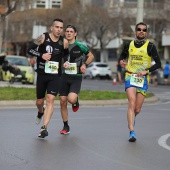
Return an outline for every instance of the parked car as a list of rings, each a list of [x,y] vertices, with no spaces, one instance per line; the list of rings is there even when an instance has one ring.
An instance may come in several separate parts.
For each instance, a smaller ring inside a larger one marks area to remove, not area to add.
[[[1,73],[2,67],[3,62],[4,64],[4,60],[5,56],[0,56],[0,71]],[[2,81],[2,77],[0,73],[0,81],[1,79]]]
[[[88,77],[92,79],[97,78],[104,78],[111,79],[112,77],[112,73],[111,69],[107,63],[97,62],[93,62],[89,64],[86,70],[86,72],[83,76],[84,78]]]
[[[27,58],[23,56],[9,55],[8,54],[5,58],[5,62],[6,61],[11,64],[11,65],[20,69],[25,75],[25,79],[21,79],[22,81],[22,83],[29,83],[33,84],[34,80],[34,72],[33,68],[30,64]],[[3,70],[1,66],[0,73],[0,77],[1,77],[3,81],[7,81],[12,80],[10,79],[14,77],[14,76],[15,75],[8,70]]]

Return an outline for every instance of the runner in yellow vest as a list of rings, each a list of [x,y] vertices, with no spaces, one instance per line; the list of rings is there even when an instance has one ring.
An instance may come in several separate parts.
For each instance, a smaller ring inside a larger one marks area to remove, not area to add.
[[[128,107],[127,116],[129,131],[130,129],[129,140],[131,142],[135,142],[136,140],[136,135],[134,131],[135,119],[136,115],[139,114],[140,111],[146,95],[149,83],[149,72],[155,71],[157,69],[161,67],[161,62],[158,53],[154,44],[146,39],[148,29],[146,24],[142,22],[141,22],[136,25],[135,30],[135,36],[136,34],[135,40],[132,41],[125,44],[125,46],[120,56],[119,60],[121,67],[125,68],[126,71],[125,76],[125,90],[127,94],[128,100]],[[156,63],[152,66],[151,67],[151,62],[152,58],[155,62]]]

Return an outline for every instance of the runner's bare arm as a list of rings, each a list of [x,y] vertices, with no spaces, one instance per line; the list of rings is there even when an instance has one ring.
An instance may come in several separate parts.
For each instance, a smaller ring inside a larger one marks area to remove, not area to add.
[[[44,42],[45,36],[43,33],[42,35],[41,35],[34,40],[34,43],[39,46],[40,45]]]
[[[86,68],[94,59],[94,55],[90,52],[85,56],[87,56],[87,60],[86,61],[80,68],[81,72],[84,74],[86,72]]]
[[[43,54],[39,52],[38,53],[37,47],[39,46],[44,42],[45,36],[44,34],[40,35],[39,37],[34,40],[34,44],[33,42],[29,48],[28,47],[27,53],[32,56],[38,57],[42,57]]]

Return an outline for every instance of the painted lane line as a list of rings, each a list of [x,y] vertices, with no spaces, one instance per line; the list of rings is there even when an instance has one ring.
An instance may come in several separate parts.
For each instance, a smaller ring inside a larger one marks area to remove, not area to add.
[[[170,150],[170,145],[169,147],[166,143],[167,140],[170,136],[170,134],[166,134],[166,135],[161,136],[158,141],[158,144],[164,148],[168,150]]]

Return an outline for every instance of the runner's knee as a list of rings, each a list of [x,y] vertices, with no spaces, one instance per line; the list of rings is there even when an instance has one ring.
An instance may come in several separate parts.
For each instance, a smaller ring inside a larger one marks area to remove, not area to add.
[[[135,100],[134,102],[133,100],[129,102],[129,105],[130,109],[134,110],[135,108]]]
[[[47,94],[46,103],[49,104],[53,104],[54,102],[55,96],[51,96],[53,95],[49,96]]]
[[[40,99],[37,99],[36,104],[36,105],[40,106],[44,104],[44,100]]]
[[[68,98],[68,102],[71,104],[72,104],[76,103],[77,99],[77,97],[72,97],[74,98]]]
[[[61,108],[63,108],[67,107],[67,100],[61,100],[60,98],[60,104]]]
[[[71,105],[72,104],[76,103],[77,99],[77,94],[73,93],[71,94],[69,94],[68,97],[68,101]]]
[[[135,113],[136,115],[140,113],[141,109],[142,108],[135,108]]]

